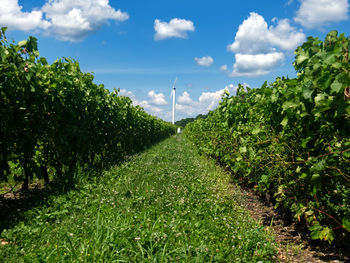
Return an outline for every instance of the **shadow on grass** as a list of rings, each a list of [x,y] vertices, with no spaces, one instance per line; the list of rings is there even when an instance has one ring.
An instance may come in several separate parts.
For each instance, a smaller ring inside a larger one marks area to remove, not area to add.
[[[87,183],[90,179],[101,176],[102,172],[111,169],[113,166],[120,165],[127,162],[135,156],[160,143],[160,141],[141,149],[138,149],[127,155],[121,156],[114,155],[112,158],[103,158],[103,160],[99,160],[92,166],[87,166],[84,168],[78,166],[72,171],[67,171],[60,177],[55,176],[53,180],[47,185],[40,183],[30,184],[28,190],[24,191],[18,190],[14,192],[7,193],[6,195],[0,195],[0,233],[6,229],[10,229],[16,226],[19,222],[26,221],[26,217],[25,212],[34,208],[47,205],[52,197],[59,196],[67,193],[70,191],[78,189],[82,183]]]
[[[62,177],[54,180],[45,186],[41,183],[30,184],[28,191],[23,191],[19,190],[15,192],[6,194],[6,196],[0,196],[0,234],[5,229],[10,229],[22,221],[26,221],[25,212],[31,209],[48,204],[49,199],[54,196],[59,196],[77,188],[78,186],[77,182],[81,180],[78,176],[81,176],[80,171],[66,172]],[[98,171],[89,170],[85,171],[95,177]]]

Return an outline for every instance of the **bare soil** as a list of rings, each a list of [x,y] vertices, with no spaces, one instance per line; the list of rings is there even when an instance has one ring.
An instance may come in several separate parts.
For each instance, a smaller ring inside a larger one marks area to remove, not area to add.
[[[273,234],[278,245],[278,254],[276,260],[278,262],[333,262],[350,262],[350,258],[349,251],[344,251],[340,248],[332,246],[325,242],[311,240],[306,229],[301,226],[296,224],[292,221],[279,213],[274,209],[272,204],[268,202],[269,197],[265,198],[262,198],[256,195],[252,190],[243,188],[236,186],[232,186],[242,193],[242,206],[249,211],[252,217],[265,227],[265,230]]]

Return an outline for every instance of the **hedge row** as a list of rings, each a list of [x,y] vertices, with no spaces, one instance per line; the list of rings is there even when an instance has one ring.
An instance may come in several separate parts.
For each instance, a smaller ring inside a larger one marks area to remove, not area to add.
[[[208,119],[195,121],[186,127],[186,134],[202,152],[217,159],[231,170],[236,181],[253,187],[262,194],[268,194],[274,197],[276,206],[291,212],[297,222],[303,221],[308,227],[312,238],[331,241],[335,239],[345,241],[349,244],[350,222],[350,79],[350,66],[349,59],[350,39],[333,31],[327,34],[325,41],[310,37],[303,45],[297,48],[294,66],[297,72],[297,78],[277,78],[275,82],[269,85],[265,83],[260,89],[250,89],[240,85],[235,96],[225,95],[218,108],[210,113]]]
[[[101,85],[93,84],[93,74],[81,72],[78,62],[67,58],[60,59],[49,65],[45,58],[39,56],[37,48],[37,40],[33,37],[15,44],[8,42],[5,35],[6,28],[2,28],[0,35],[0,144],[1,151],[0,160],[0,181],[7,181],[13,167],[21,167],[20,172],[14,175],[15,181],[23,181],[23,189],[28,188],[29,179],[35,175],[48,181],[50,171],[57,176],[63,176],[64,172],[78,165],[93,164],[97,159],[101,161],[121,158],[126,155],[142,149],[173,134],[175,130],[174,126],[148,114],[139,106],[133,106],[131,100],[127,97],[119,96],[117,91],[110,92]]]

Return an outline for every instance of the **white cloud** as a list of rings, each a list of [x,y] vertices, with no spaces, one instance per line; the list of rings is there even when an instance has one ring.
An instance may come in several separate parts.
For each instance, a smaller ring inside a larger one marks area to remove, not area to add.
[[[252,12],[248,18],[240,25],[235,37],[235,40],[232,44],[228,45],[228,50],[237,53],[251,54],[268,53],[275,51],[275,48],[280,48],[284,50],[293,50],[305,40],[305,34],[290,25],[290,21],[288,19],[284,19],[277,21],[277,26],[272,26],[268,27],[268,24],[262,16],[256,13]]]
[[[1,7],[0,18],[0,23],[2,26],[6,26],[11,29],[18,30],[22,30],[26,31],[36,29],[46,29],[50,26],[49,22],[43,19],[43,12],[40,10],[34,10],[30,12],[22,12],[22,6],[18,6],[18,0],[0,0]]]
[[[287,19],[278,20],[276,17],[272,20],[277,24],[269,26],[263,17],[256,13],[252,12],[248,18],[240,25],[235,37],[235,41],[227,47],[228,50],[235,53],[235,64],[230,72],[224,64],[220,69],[231,76],[248,76],[253,77],[267,74],[281,63],[284,58],[284,53],[280,51],[289,51],[293,50],[305,40],[305,34],[301,31],[290,25],[290,21]]]
[[[266,38],[266,35],[268,31],[267,24],[263,17],[256,13],[250,13],[250,16],[240,25],[235,37],[235,41],[227,47],[229,51],[240,53],[253,54],[260,53],[269,52],[269,47],[268,42]]]
[[[199,103],[204,106],[207,111],[212,110],[217,107],[218,104],[221,99],[221,98],[225,91],[228,91],[228,88],[227,88],[214,92],[203,92],[199,98]]]
[[[133,102],[133,105],[142,107],[145,111],[152,115],[154,115],[160,117],[164,117],[164,110],[159,107],[152,105],[152,102],[150,102],[146,100],[138,100],[133,92],[129,91],[128,91],[125,89],[121,89],[118,94],[118,95],[122,96],[126,96],[130,98]],[[150,93],[153,91],[149,92]]]
[[[156,41],[157,40],[162,40],[168,38],[174,37],[179,38],[187,38],[187,31],[195,31],[195,28],[193,22],[189,20],[182,19],[176,18],[172,18],[169,23],[160,21],[159,19],[155,19],[154,24],[154,28],[156,33],[154,37]]]
[[[231,76],[250,76],[248,77],[264,75],[269,73],[273,69],[279,65],[284,59],[284,54],[280,52],[273,52],[275,53],[261,54],[252,55],[250,54],[235,54],[235,63],[233,66],[233,70],[228,74]]]
[[[131,99],[135,98],[134,94],[130,91],[128,91],[125,89],[120,89],[118,93],[119,96],[125,96],[131,98]]]
[[[348,19],[348,11],[349,5],[348,0],[301,0],[301,5],[298,11],[294,20],[299,23],[303,26],[307,28],[320,28],[325,25],[335,22],[343,21]]]
[[[271,26],[269,27],[269,31],[267,36],[271,44],[276,46],[284,50],[295,50],[297,46],[301,44],[305,41],[306,37],[304,33],[302,31],[298,30],[290,25],[290,21],[287,19],[281,19],[280,21],[279,19],[277,26]]]
[[[222,97],[225,92],[229,92],[231,94],[235,94],[238,87],[232,84],[228,84],[224,89],[212,92],[204,92],[199,96],[198,100],[192,100],[188,92],[185,91],[179,98],[176,105],[176,114],[178,119],[197,116],[199,114],[207,114],[211,110],[215,109],[218,105]]]
[[[222,65],[220,68],[220,71],[222,71],[226,72],[228,70],[228,66],[225,64],[226,65]]]
[[[28,12],[21,12],[22,7],[18,5],[18,0],[1,0],[2,10],[0,16],[0,24],[6,25],[11,29],[23,30],[25,31],[39,29],[43,30],[47,34],[52,35],[62,40],[75,42],[80,41],[90,34],[96,31],[108,20],[123,21],[129,18],[127,13],[116,10],[109,5],[109,0],[48,0],[41,9]]]
[[[74,41],[79,41],[86,37],[89,34],[96,31],[108,20],[124,21],[129,18],[128,14],[120,11],[121,10],[116,10],[109,5],[109,0],[51,0],[44,5],[42,9],[45,13],[47,18],[52,24],[50,30],[50,34],[53,34],[64,40]]]
[[[236,94],[237,86],[230,84],[224,88],[216,91],[210,92],[202,92],[198,99],[192,99],[189,93],[185,91],[177,98],[176,109],[176,120],[179,120],[183,118],[194,117],[200,114],[207,114],[209,110],[215,109],[218,105],[224,93],[228,92],[233,95]],[[165,120],[170,121],[172,116],[171,107],[162,105],[157,105],[153,104],[152,99],[148,100],[141,100],[136,97],[134,93],[125,89],[121,89],[118,94],[122,96],[127,96],[131,98],[134,106],[138,105],[145,109],[147,113],[157,116]],[[249,86],[246,83],[245,86]]]
[[[210,56],[204,56],[200,58],[196,57],[195,56],[195,61],[196,61],[198,65],[202,66],[207,67],[211,66],[214,62],[214,59]]]
[[[178,100],[177,98],[178,103],[187,104],[192,104],[193,102],[193,101],[190,97],[189,93],[185,91],[181,96],[179,96]]]
[[[157,105],[167,105],[168,103],[166,102],[164,94],[162,93],[157,94],[154,90],[153,90],[148,93],[148,97],[150,98],[150,103]]]
[[[137,106],[138,105],[145,109],[148,113],[153,115],[157,115],[163,112],[164,111],[160,108],[155,106],[150,105],[148,101],[144,100],[143,100],[139,102],[137,102]]]

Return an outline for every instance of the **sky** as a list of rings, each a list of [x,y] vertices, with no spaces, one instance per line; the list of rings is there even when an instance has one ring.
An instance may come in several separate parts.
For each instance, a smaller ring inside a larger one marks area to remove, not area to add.
[[[171,122],[172,100],[170,96],[172,87],[176,77],[176,120],[203,114],[216,108],[224,91],[229,91],[233,96],[239,83],[258,89],[266,80],[270,84],[279,76],[296,77],[293,66],[294,50],[305,41],[308,36],[319,37],[322,41],[327,33],[333,29],[350,36],[349,0],[218,0],[214,1],[204,0],[198,1],[178,0],[5,0],[0,0],[0,27],[8,26],[7,38],[17,42],[32,36],[37,37],[40,55],[47,58],[52,64],[57,58],[68,57],[79,61],[82,72],[93,72],[96,84],[104,84],[108,90],[119,89],[119,95],[129,96],[135,105],[140,105],[149,113]]]

